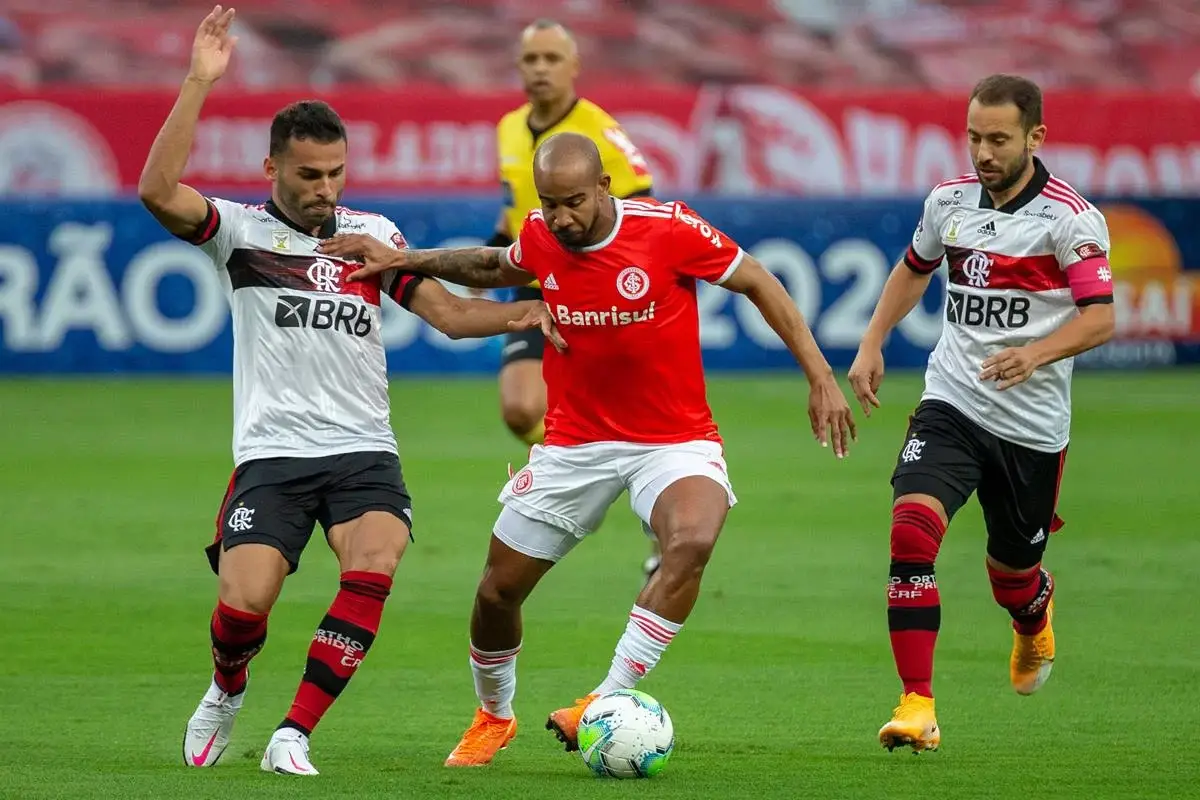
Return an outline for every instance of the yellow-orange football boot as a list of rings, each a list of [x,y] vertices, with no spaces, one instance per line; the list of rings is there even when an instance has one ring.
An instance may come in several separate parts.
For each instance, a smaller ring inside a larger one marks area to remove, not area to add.
[[[517,728],[516,718],[506,719],[497,717],[482,709],[477,709],[471,726],[467,729],[459,743],[445,761],[445,766],[458,767],[484,766],[490,763],[498,752],[506,747],[507,743],[516,736]]]
[[[935,716],[935,706],[933,698],[923,696],[913,692],[901,696],[900,705],[894,709],[892,719],[879,730],[879,738],[882,745],[890,751],[897,747],[907,745],[912,747],[915,754],[927,750],[937,750],[940,745],[940,731]]]
[[[1047,622],[1045,627],[1040,633],[1032,635],[1023,635],[1014,631],[1014,642],[1010,662],[1010,675],[1012,686],[1019,695],[1031,695],[1043,685],[1050,676],[1055,656],[1055,640],[1052,625],[1054,602],[1052,598],[1047,607]]]
[[[578,751],[577,733],[580,721],[586,708],[599,695],[595,694],[590,694],[582,698],[576,700],[573,706],[557,710],[551,713],[546,724],[546,729],[554,732],[559,741],[563,743],[567,752]]]

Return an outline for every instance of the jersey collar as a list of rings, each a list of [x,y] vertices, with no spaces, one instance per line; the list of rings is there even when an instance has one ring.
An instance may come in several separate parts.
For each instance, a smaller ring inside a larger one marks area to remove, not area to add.
[[[275,218],[302,234],[308,236],[314,235],[294,222],[274,203],[272,199],[268,199],[264,205],[264,209]],[[337,216],[336,211],[322,226],[314,238],[325,239],[334,236],[337,231]]]
[[[1038,157],[1033,156],[1034,173],[1029,182],[1022,191],[999,208],[994,207],[991,195],[981,185],[981,193],[979,207],[983,209],[995,210],[1001,213],[1012,214],[1037,198],[1042,192],[1046,186],[1050,177],[1050,173]]]
[[[532,106],[531,104],[526,117],[526,125],[532,136],[535,142],[540,138],[556,127],[562,124],[576,109],[579,103],[579,99],[577,96],[564,113],[559,118],[543,128],[539,129],[534,127],[531,122]]]
[[[611,201],[614,207],[615,219],[612,231],[601,241],[595,244],[579,248],[579,251],[587,253],[598,251],[608,246],[616,237],[620,229],[623,218],[623,204],[621,200],[612,196]]]

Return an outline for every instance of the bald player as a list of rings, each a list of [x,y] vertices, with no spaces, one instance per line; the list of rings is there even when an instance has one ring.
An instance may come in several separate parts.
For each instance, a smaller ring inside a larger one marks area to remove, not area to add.
[[[496,128],[499,169],[505,204],[489,246],[506,247],[519,235],[528,212],[540,206],[532,170],[533,152],[544,139],[561,132],[576,132],[594,141],[611,181],[610,191],[618,197],[650,196],[653,181],[645,161],[618,123],[601,108],[576,94],[575,83],[580,71],[580,61],[575,41],[568,30],[552,20],[542,19],[531,24],[522,33],[517,64],[528,102],[503,117]],[[502,419],[515,436],[530,445],[543,442],[547,402],[542,370],[544,339],[538,330],[514,332],[505,336],[498,382]],[[516,300],[541,300],[544,293],[537,282],[516,289]],[[661,561],[656,540],[647,529],[653,546],[642,568],[649,578]]]
[[[695,607],[704,572],[730,508],[735,504],[721,439],[707,402],[698,325],[697,282],[702,280],[746,296],[794,355],[810,383],[808,412],[813,435],[842,458],[854,429],[850,408],[800,312],[781,283],[752,256],[680,202],[614,199],[595,144],[585,136],[563,132],[547,139],[537,150],[534,175],[541,205],[527,216],[518,241],[506,249],[484,247],[398,252],[369,237],[348,235],[321,244],[322,252],[361,260],[365,266],[350,277],[365,277],[396,268],[483,288],[523,285],[536,278],[545,287],[547,304],[567,345],[563,353],[548,348],[545,355],[549,409],[545,444],[532,446],[528,464],[508,481],[499,498],[504,507],[493,527],[487,562],[473,605],[469,661],[480,705],[470,726],[445,763],[454,767],[486,765],[515,735],[516,661],[522,645],[522,605],[545,573],[599,527],[609,508],[627,491],[633,511],[656,532],[662,545],[662,564],[638,595],[603,681],[570,706],[551,712],[546,724],[570,750],[578,748],[578,725],[584,709],[597,695],[634,686],[654,668]]]

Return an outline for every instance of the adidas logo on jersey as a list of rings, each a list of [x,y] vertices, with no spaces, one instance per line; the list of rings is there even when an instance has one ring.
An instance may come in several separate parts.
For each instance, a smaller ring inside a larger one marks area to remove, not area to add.
[[[989,221],[976,230],[979,234],[987,236],[993,236],[997,235],[996,229],[994,221]]]
[[[545,280],[541,284],[543,289],[556,290],[560,289],[553,273],[550,273]]]

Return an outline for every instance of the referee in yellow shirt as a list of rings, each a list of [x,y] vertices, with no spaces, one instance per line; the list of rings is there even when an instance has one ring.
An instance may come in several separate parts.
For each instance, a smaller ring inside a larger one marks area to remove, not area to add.
[[[576,44],[569,31],[554,21],[543,19],[530,24],[522,33],[517,65],[528,102],[504,116],[497,125],[498,168],[504,195],[504,208],[489,246],[506,246],[516,238],[528,212],[542,206],[533,181],[533,154],[542,140],[561,131],[588,135],[598,146],[606,172],[611,176],[611,194],[624,198],[651,195],[653,181],[647,163],[617,122],[600,107],[576,95],[575,84],[581,67]],[[542,442],[547,399],[542,375],[543,335],[537,330],[508,334],[503,345],[499,384],[502,418],[514,435],[530,445]],[[534,284],[517,290],[517,299],[542,299],[541,288]],[[657,547],[644,566],[648,575],[658,568]]]

